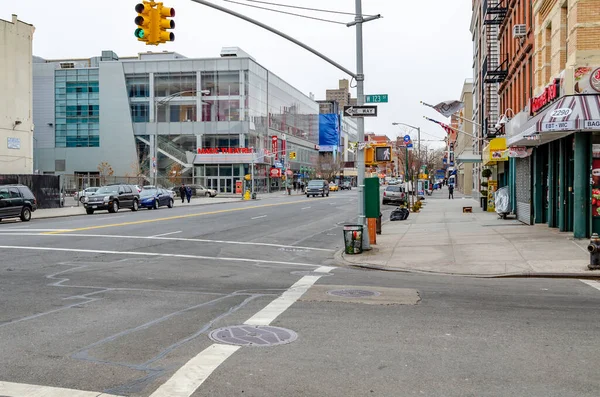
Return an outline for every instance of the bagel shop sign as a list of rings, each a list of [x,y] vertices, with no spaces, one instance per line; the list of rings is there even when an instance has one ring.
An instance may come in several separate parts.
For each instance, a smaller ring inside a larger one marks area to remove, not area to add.
[[[198,148],[197,150],[197,154],[250,154],[254,151],[250,148]]]

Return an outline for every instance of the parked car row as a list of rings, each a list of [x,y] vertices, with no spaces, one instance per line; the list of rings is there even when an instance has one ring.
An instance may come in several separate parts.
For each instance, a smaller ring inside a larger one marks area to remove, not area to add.
[[[172,209],[174,202],[174,196],[169,190],[149,186],[145,189],[140,189],[137,185],[121,184],[111,184],[100,188],[91,194],[83,197],[83,201],[87,214],[92,214],[98,210],[107,210],[112,213],[118,212],[122,208],[127,208],[136,211],[140,208],[157,209],[161,206],[166,206]]]

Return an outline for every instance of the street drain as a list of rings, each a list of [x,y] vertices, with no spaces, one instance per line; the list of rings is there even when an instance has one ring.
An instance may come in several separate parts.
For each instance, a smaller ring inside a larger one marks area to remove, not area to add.
[[[329,276],[333,275],[331,273],[327,273],[310,271],[293,271],[289,274],[300,276]]]
[[[369,297],[375,296],[379,296],[380,294],[379,292],[366,290],[352,289],[341,289],[339,290],[333,290],[327,291],[327,294],[334,296],[354,298]]]
[[[298,336],[294,331],[284,328],[269,326],[263,326],[239,325],[220,328],[210,332],[209,336],[213,341],[226,344],[250,347],[267,347],[291,343],[296,340]]]

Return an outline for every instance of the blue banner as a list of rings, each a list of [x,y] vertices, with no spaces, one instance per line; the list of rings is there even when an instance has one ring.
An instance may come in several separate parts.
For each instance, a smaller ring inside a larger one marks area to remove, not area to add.
[[[329,152],[333,151],[339,147],[340,141],[340,137],[339,118],[337,114],[319,114],[319,144],[321,152]]]

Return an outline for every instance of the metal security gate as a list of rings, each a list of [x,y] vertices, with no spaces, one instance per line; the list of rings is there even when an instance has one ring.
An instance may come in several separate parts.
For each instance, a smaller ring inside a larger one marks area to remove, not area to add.
[[[531,191],[531,170],[530,157],[525,158],[516,158],[516,209],[517,219],[522,222],[530,225],[533,223],[532,218]]]

